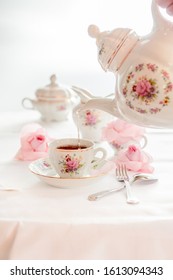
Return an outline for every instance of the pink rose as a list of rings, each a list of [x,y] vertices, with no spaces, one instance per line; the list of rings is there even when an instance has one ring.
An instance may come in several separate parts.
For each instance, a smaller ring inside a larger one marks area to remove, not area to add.
[[[79,166],[79,161],[77,159],[74,159],[66,161],[66,165],[68,170],[71,171],[77,170]]]
[[[16,159],[21,160],[26,160],[28,161],[35,160],[42,157],[46,157],[48,152],[48,143],[51,139],[48,136],[46,130],[39,125],[37,124],[31,124],[23,127],[20,140],[21,146],[15,157]]]
[[[136,125],[128,123],[128,122],[118,119],[107,124],[107,126],[103,128],[102,133],[102,139],[108,141],[109,143],[113,143],[117,145],[122,145],[130,141],[137,140],[135,141],[139,141],[141,139],[145,132],[145,129]]]
[[[140,95],[144,96],[148,94],[151,90],[151,86],[150,82],[144,79],[144,80],[138,82],[136,86],[136,92]]]
[[[118,164],[125,164],[127,167],[127,169],[132,171],[139,172],[152,173],[154,170],[154,168],[149,164],[153,161],[151,156],[143,151],[142,149],[134,145],[131,145],[125,150],[120,151],[116,158],[115,159],[115,163]]]
[[[95,125],[97,121],[97,116],[95,115],[93,115],[95,114],[89,111],[87,111],[86,114],[86,125]]]

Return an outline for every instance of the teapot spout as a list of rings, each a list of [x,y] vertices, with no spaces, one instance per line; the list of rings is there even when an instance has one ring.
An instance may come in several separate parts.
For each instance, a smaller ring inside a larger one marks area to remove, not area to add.
[[[95,98],[93,94],[87,90],[79,87],[73,86],[70,88],[76,93],[77,93],[80,98],[82,104],[87,102],[91,99]]]
[[[86,103],[81,105],[79,109],[78,107],[79,112],[80,110],[95,109],[101,110],[110,114],[118,118],[121,118],[120,113],[119,114],[116,104],[116,102],[117,101],[106,98],[97,98],[90,100]]]

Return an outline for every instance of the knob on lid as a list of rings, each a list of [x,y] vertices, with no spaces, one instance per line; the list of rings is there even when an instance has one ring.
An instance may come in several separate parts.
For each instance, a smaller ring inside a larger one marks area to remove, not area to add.
[[[69,96],[68,90],[64,87],[61,86],[56,83],[56,75],[52,74],[50,78],[50,84],[49,84],[43,88],[38,89],[35,94],[36,94],[36,97],[40,100],[54,100],[52,99],[60,100],[68,98]]]
[[[92,38],[96,38],[96,42],[98,49],[98,59],[102,67],[105,71],[109,70],[111,71],[116,70],[120,68],[124,60],[136,44],[139,39],[137,35],[133,30],[126,28],[118,28],[111,31],[100,32],[99,28],[98,27],[94,25],[90,25],[88,29],[88,33]]]

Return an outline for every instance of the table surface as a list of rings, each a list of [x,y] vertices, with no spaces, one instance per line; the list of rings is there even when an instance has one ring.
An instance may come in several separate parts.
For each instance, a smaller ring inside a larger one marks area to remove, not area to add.
[[[111,171],[97,182],[89,185],[69,188],[56,188],[42,182],[33,174],[28,169],[29,162],[19,161],[13,159],[20,146],[20,131],[24,125],[33,122],[37,122],[46,128],[51,136],[55,138],[77,136],[76,128],[71,120],[58,123],[43,123],[36,112],[23,112],[5,113],[0,113],[0,184],[18,189],[15,191],[0,191],[0,259],[34,259],[84,260],[125,259],[173,259],[173,187],[172,178],[173,156],[173,130],[167,130],[147,129],[148,146],[144,150],[151,154],[154,160],[153,165],[155,169],[154,174],[159,180],[155,183],[149,185],[137,183],[133,185],[134,191],[140,200],[140,204],[134,205],[127,204],[125,190],[116,193],[94,202],[86,200],[89,194],[102,190],[114,187],[117,183],[114,175]]]

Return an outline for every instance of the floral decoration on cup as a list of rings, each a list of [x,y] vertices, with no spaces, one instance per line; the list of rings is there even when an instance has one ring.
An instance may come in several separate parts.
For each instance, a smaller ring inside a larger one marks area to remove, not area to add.
[[[75,154],[72,156],[69,154],[68,154],[64,157],[62,157],[62,161],[61,159],[58,163],[61,167],[60,168],[62,173],[67,173],[71,175],[75,174],[79,174],[79,169],[83,167],[84,163],[81,163],[81,159],[82,159],[81,157],[77,157]]]
[[[142,127],[132,124],[129,123],[123,120],[117,119],[116,119],[107,124],[107,126],[103,128],[102,133],[102,139],[105,140],[117,149],[119,150],[123,145],[131,141],[135,141],[138,142],[141,140],[145,133],[145,129]]]
[[[137,146],[133,145],[131,145],[125,150],[120,151],[115,159],[115,163],[118,164],[125,164],[128,170],[136,172],[140,172],[151,173],[154,171],[154,168],[150,165],[153,160],[151,156],[147,153]]]
[[[21,132],[20,143],[20,148],[15,157],[16,159],[25,161],[29,161],[38,159],[44,157],[46,157],[48,152],[48,143],[52,140],[48,135],[46,130],[41,126],[38,124],[35,123],[24,126]]]
[[[99,114],[94,110],[86,110],[83,117],[84,117],[84,123],[82,123],[86,126],[95,126],[99,121]]]

